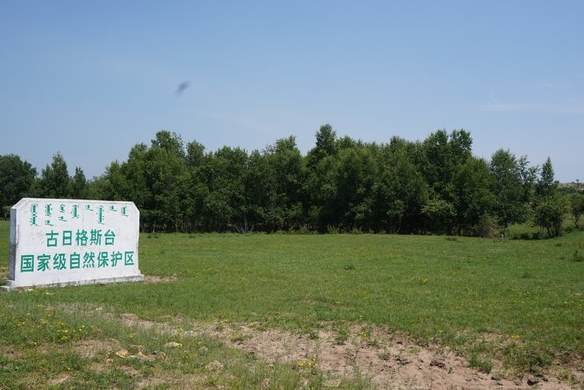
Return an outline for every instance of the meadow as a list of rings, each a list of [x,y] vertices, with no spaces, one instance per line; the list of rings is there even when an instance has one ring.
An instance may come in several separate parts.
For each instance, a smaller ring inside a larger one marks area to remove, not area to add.
[[[266,365],[253,356],[233,348],[203,332],[176,339],[199,323],[216,327],[249,325],[260,331],[274,329],[317,339],[323,328],[334,333],[339,344],[349,340],[354,329],[383,329],[389,334],[400,334],[420,345],[435,345],[447,348],[464,357],[475,370],[486,373],[498,370],[505,375],[521,377],[522,373],[581,363],[584,349],[584,232],[574,231],[560,238],[543,240],[500,240],[458,237],[351,234],[311,235],[273,234],[142,234],[140,238],[140,269],[150,282],[13,291],[0,293],[0,352],[0,389],[55,388],[259,388],[327,388],[330,380],[314,363],[309,373],[295,367],[276,361]],[[0,284],[5,282],[8,264],[8,222],[0,220]],[[334,387],[351,389],[376,387],[364,377],[355,376],[341,379]],[[208,368],[211,362],[221,362],[221,371]],[[143,357],[131,360],[121,358],[129,355]],[[566,374],[565,380],[576,382]]]

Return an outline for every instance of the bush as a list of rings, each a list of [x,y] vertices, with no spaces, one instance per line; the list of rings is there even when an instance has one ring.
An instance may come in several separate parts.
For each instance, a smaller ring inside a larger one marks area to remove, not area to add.
[[[535,224],[543,229],[546,229],[549,236],[557,237],[562,235],[562,225],[567,208],[564,198],[557,196],[553,197],[550,197],[544,200],[536,207],[534,219]]]
[[[475,227],[475,232],[478,237],[489,238],[493,238],[497,235],[498,227],[495,221],[491,216],[487,215],[483,215],[478,223]]]

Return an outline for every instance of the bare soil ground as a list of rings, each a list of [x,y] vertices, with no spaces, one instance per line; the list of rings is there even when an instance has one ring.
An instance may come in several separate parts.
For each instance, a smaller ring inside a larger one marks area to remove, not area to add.
[[[191,330],[177,332],[172,326],[141,320],[135,314],[124,314],[123,319],[127,325],[138,325],[150,328],[154,327],[173,332],[179,337],[206,335],[222,341],[227,345],[253,355],[267,364],[280,363],[289,364],[298,369],[318,369],[330,378],[329,387],[336,388],[340,382],[339,378],[359,376],[369,378],[378,389],[455,390],[472,390],[493,389],[510,390],[531,388],[545,390],[559,390],[584,389],[584,362],[576,361],[568,367],[558,366],[551,369],[543,375],[524,374],[518,375],[505,372],[501,365],[496,363],[490,375],[469,367],[468,361],[446,348],[438,346],[420,346],[410,341],[404,336],[393,334],[382,328],[364,330],[358,327],[350,328],[348,337],[340,343],[336,332],[325,325],[317,334],[301,335],[274,329],[262,329],[259,324],[209,323],[193,323]]]

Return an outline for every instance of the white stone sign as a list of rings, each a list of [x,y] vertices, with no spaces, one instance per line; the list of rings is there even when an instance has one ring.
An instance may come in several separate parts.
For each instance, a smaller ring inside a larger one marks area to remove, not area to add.
[[[132,202],[24,198],[11,208],[10,223],[10,252],[9,275],[6,288],[11,289],[15,288],[39,286],[58,286],[129,281],[141,281],[145,278],[140,272],[138,265],[139,211]]]

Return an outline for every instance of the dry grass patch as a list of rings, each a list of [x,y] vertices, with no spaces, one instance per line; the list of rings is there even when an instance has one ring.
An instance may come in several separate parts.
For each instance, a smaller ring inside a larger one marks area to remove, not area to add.
[[[113,351],[119,350],[122,347],[119,341],[112,339],[101,340],[97,339],[90,339],[88,340],[83,340],[76,342],[72,344],[72,348],[84,359],[93,359],[101,357],[106,356]]]
[[[145,274],[143,283],[169,283],[177,280],[178,276],[175,274],[171,276],[146,275]]]

